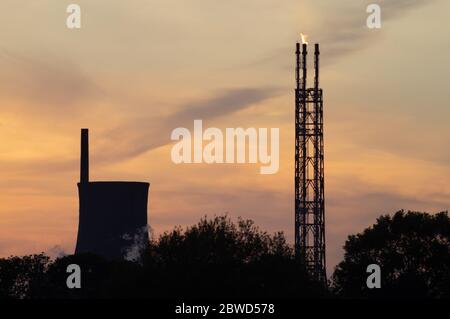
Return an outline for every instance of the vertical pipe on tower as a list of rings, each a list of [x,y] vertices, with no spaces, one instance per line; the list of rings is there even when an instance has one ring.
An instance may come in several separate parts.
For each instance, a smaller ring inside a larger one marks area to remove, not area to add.
[[[296,43],[296,71],[295,76],[296,80],[295,99],[295,176],[294,180],[295,184],[294,189],[295,187],[295,255],[298,257],[301,253],[299,249],[300,237],[300,220],[298,214],[300,201],[299,203],[300,196],[298,186],[300,181],[299,170],[299,163],[298,159],[300,150],[299,149],[299,110],[300,88],[300,69],[301,65],[300,54],[300,43]]]
[[[296,86],[297,90],[300,89],[300,67],[301,63],[300,60],[300,43],[296,43]]]
[[[314,233],[316,234],[314,237],[314,258],[316,261],[320,260],[320,245],[321,235],[319,235],[320,231],[321,223],[320,208],[321,210],[319,183],[319,169],[320,149],[319,145],[320,135],[320,131],[319,124],[320,126],[319,101],[319,45],[320,44],[316,43],[314,53],[314,125],[314,183],[315,187],[314,196],[314,224],[315,229]],[[320,273],[321,269],[317,268],[315,273]],[[320,267],[319,263],[315,262],[315,267]]]
[[[302,90],[306,90],[307,68],[306,60],[307,54],[307,44],[302,44]]]
[[[301,221],[302,225],[306,225],[308,223],[307,204],[308,191],[307,186],[307,169],[308,171],[307,162],[307,136],[306,132],[307,112],[307,93],[306,89],[307,75],[307,45],[305,42],[302,46],[302,72],[301,95],[300,109],[302,123],[301,126],[301,133],[302,137],[301,148],[302,156],[301,154],[302,161],[301,166],[302,189],[301,193],[302,207]],[[303,249],[302,255],[304,256],[306,255],[307,240],[307,232],[303,230],[301,234],[301,245]]]
[[[89,181],[89,144],[88,129],[81,129],[81,149],[80,170],[80,183],[88,183]]]
[[[317,42],[315,45],[315,63],[314,61],[315,69],[315,79],[314,86],[315,90],[318,90],[319,84],[319,57],[320,53],[319,49],[319,45]]]

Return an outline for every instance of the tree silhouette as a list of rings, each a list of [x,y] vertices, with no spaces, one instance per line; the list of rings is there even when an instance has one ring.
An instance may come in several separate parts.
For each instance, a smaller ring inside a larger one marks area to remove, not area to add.
[[[292,247],[287,244],[283,233],[269,234],[259,230],[251,220],[240,219],[235,224],[226,216],[220,216],[212,219],[204,218],[194,226],[184,229],[177,227],[149,243],[145,248],[139,261],[107,260],[95,255],[85,254],[66,256],[50,262],[46,256],[42,255],[0,259],[1,274],[0,288],[1,297],[23,298],[125,298],[228,297],[271,297],[288,298],[329,296],[326,288],[309,277],[302,264],[294,258]],[[66,285],[68,275],[66,271],[68,264],[78,264],[81,269],[81,289],[68,289]]]
[[[37,254],[21,257],[12,256],[8,258],[0,259],[0,298],[25,298],[33,294],[33,290],[39,290],[45,280],[45,273],[49,265],[50,260],[49,257],[42,254]]]
[[[219,296],[232,297],[245,296],[300,297],[325,295],[325,288],[310,279],[301,264],[294,259],[292,248],[287,245],[284,235],[280,232],[272,236],[259,230],[252,221],[239,219],[238,224],[234,224],[225,216],[220,216],[210,220],[204,218],[196,225],[184,231],[176,227],[172,232],[163,234],[158,241],[151,244],[147,255],[150,261],[145,265],[149,268],[148,278],[154,278],[151,274],[157,274],[164,277],[164,285],[158,286],[158,281],[152,282],[152,286],[157,286],[160,295],[171,297],[182,296],[203,297]]]
[[[391,217],[387,215],[378,218],[376,224],[359,234],[350,236],[344,245],[345,253],[344,260],[337,266],[333,275],[333,287],[336,294],[345,297],[413,298],[450,298],[450,222],[447,211],[433,215],[408,211],[406,214],[403,210],[396,213]],[[366,283],[367,274],[366,267],[370,264],[378,264],[381,268],[381,289],[368,289]]]

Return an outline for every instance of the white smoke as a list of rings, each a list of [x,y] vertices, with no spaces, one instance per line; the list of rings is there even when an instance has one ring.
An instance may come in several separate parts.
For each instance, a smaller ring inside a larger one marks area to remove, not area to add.
[[[127,240],[132,242],[129,247],[126,248],[124,254],[124,259],[128,261],[139,262],[146,247],[149,241],[149,233],[151,233],[151,227],[148,225],[145,226],[140,228],[135,232],[136,233],[131,235],[127,233],[122,236],[123,239]]]
[[[54,246],[46,250],[48,251],[44,252],[53,260],[60,258],[61,258],[68,255],[64,248],[58,245],[54,245]]]

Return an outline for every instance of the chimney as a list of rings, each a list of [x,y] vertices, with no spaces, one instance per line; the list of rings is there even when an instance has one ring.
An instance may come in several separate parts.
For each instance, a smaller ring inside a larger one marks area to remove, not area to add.
[[[89,181],[89,144],[88,129],[81,129],[81,148],[80,169],[80,183],[88,183]]]
[[[301,84],[301,89],[304,91],[302,92],[306,92],[307,71],[307,45],[308,44],[304,43],[302,45],[302,58],[301,65],[302,69]]]
[[[314,65],[315,73],[314,88],[316,92],[316,95],[319,88],[319,57],[320,53],[319,49],[319,45],[317,42],[315,45],[315,53],[314,51],[315,56]]]

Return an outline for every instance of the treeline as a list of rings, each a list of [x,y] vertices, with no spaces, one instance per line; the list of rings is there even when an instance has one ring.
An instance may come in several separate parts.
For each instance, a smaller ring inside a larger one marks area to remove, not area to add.
[[[248,297],[291,298],[396,298],[400,297],[437,298],[450,298],[450,221],[447,213],[431,214],[401,211],[391,216],[381,216],[376,224],[359,234],[350,236],[346,242],[344,259],[336,268],[328,287],[309,277],[301,262],[295,259],[292,247],[287,244],[283,233],[269,234],[258,229],[252,221],[239,219],[236,224],[224,215],[210,219],[204,218],[197,224],[186,229],[176,228],[154,240],[141,252],[141,257],[138,261],[108,260],[92,255],[72,255],[52,260],[44,254],[0,259],[0,298],[76,298],[171,298],[184,297],[231,298]],[[367,269],[368,264],[378,264],[381,270],[381,289],[368,289],[366,281],[368,276]],[[67,268],[69,264],[78,264],[81,270],[81,289],[68,289],[66,282],[68,277]]]

